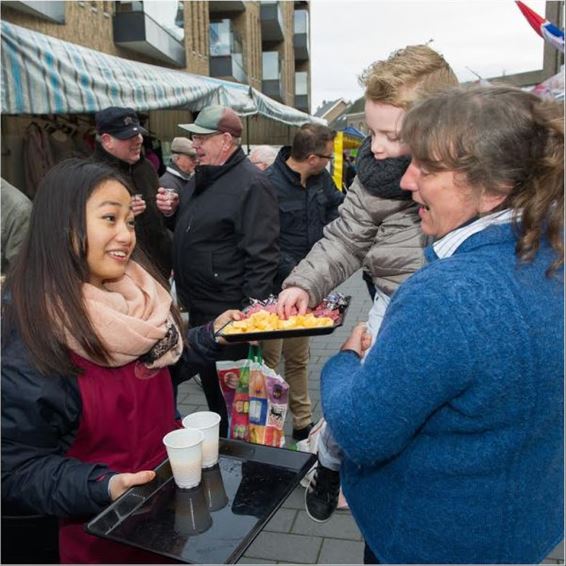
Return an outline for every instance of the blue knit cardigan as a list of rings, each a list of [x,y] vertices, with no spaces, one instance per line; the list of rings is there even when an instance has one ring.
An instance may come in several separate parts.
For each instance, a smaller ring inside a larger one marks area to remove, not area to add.
[[[516,241],[510,224],[488,228],[465,241],[451,258],[438,259],[431,248],[425,250],[430,263],[407,280],[392,298],[376,342],[363,366],[352,352],[339,353],[328,361],[322,372],[322,403],[325,417],[345,456],[341,472],[344,492],[364,538],[380,561],[391,563],[532,563],[541,561],[563,537],[563,271],[549,279],[544,273],[554,258],[548,246],[543,246],[532,263],[519,263],[514,252]]]

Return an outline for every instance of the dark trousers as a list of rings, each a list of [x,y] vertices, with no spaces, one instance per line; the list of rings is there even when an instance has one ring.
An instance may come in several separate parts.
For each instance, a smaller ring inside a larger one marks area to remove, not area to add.
[[[374,300],[376,291],[376,288],[373,282],[373,279],[369,273],[364,269],[362,272],[362,276],[364,281],[365,282],[372,301]]]
[[[203,389],[207,402],[209,410],[218,413],[221,417],[219,433],[223,437],[228,437],[228,416],[225,402],[219,382],[215,362],[202,367],[199,373]],[[249,346],[247,343],[224,346],[217,360],[237,360],[247,358]],[[193,327],[208,323],[216,317],[213,315],[191,312],[189,315],[189,324]]]

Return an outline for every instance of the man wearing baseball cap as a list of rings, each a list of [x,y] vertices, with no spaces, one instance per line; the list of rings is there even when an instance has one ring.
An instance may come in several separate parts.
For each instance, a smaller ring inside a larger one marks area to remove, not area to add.
[[[165,172],[160,178],[161,187],[174,189],[178,194],[182,194],[191,178],[193,177],[195,168],[198,162],[196,153],[191,140],[185,137],[175,137],[171,143],[171,161]]]
[[[183,193],[177,210],[177,203],[171,204],[164,195],[158,195],[157,205],[164,214],[176,213],[172,217],[175,223],[173,254],[173,267],[178,298],[189,313],[190,325],[198,325],[208,322],[227,309],[245,307],[249,298],[264,299],[271,293],[279,259],[279,216],[277,196],[267,176],[249,161],[240,146],[242,123],[234,111],[226,107],[215,105],[204,108],[193,123],[180,126],[190,132],[199,163],[195,173],[193,190]],[[210,365],[199,372],[209,408],[222,416],[220,431],[222,436],[226,436],[228,423],[225,403],[219,385],[215,365]],[[221,359],[237,359],[247,357],[247,344],[223,347]]]
[[[172,263],[171,256],[171,236],[165,226],[163,217],[156,208],[156,197],[159,186],[159,180],[153,167],[142,154],[143,136],[148,133],[141,125],[137,114],[132,108],[108,107],[95,114],[97,138],[93,159],[105,162],[112,166],[125,176],[130,182],[135,194],[141,195],[141,198],[132,199],[132,209],[136,217],[136,232],[137,244],[167,280],[170,276]]]

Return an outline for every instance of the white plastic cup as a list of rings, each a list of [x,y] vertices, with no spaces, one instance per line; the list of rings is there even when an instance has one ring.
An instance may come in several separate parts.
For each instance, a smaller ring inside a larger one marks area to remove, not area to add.
[[[166,448],[174,478],[176,485],[181,488],[187,489],[195,487],[199,485],[201,481],[202,469],[202,453],[203,433],[198,430],[185,428],[175,430],[169,433],[163,438],[163,442]]]
[[[170,201],[172,201],[177,193],[177,191],[173,188],[165,188],[167,199]]]
[[[202,468],[209,468],[217,464],[219,457],[219,424],[221,419],[220,415],[214,412],[206,411],[202,411],[191,414],[185,417],[182,421],[183,426],[187,429],[194,429],[202,432],[204,436],[202,446]]]

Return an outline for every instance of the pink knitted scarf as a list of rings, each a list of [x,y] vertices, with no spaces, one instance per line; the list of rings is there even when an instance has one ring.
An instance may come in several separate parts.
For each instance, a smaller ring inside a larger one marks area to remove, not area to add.
[[[89,318],[100,340],[110,354],[110,360],[106,365],[110,367],[118,367],[139,359],[148,369],[161,368],[175,363],[181,355],[183,344],[180,332],[171,315],[170,310],[172,300],[169,292],[156,281],[150,274],[134,261],[130,261],[123,277],[115,281],[104,283],[104,290],[87,283],[83,284],[83,298]],[[79,355],[94,362],[73,337],[66,331],[66,340],[70,349]]]

